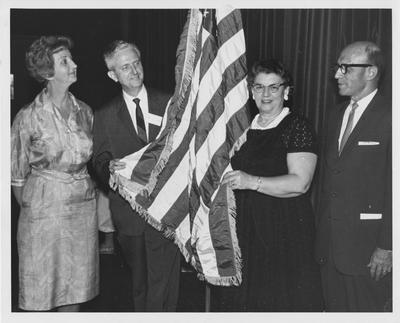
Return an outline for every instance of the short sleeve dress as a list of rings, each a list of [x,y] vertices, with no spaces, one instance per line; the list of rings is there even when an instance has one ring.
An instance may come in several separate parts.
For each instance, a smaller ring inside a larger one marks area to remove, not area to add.
[[[25,310],[47,310],[64,305],[80,303],[90,300],[99,293],[99,269],[96,207],[94,186],[88,174],[86,164],[92,155],[92,132],[93,114],[89,106],[69,93],[72,104],[69,120],[65,120],[49,98],[48,93],[44,89],[33,102],[19,111],[11,128],[11,185],[23,187],[22,202],[18,224],[17,240],[19,260],[19,307]]]
[[[237,228],[239,244],[242,252],[243,280],[242,285],[229,294],[230,300],[224,299],[226,311],[322,311],[322,298],[320,282],[319,265],[313,261],[314,241],[314,215],[308,194],[290,198],[278,198],[251,190],[235,190],[237,209]],[[247,140],[231,160],[232,168],[256,176],[271,177],[288,174],[287,159],[287,153],[306,152],[316,153],[316,142],[314,133],[306,119],[295,113],[290,113],[274,128],[262,130],[248,130]]]

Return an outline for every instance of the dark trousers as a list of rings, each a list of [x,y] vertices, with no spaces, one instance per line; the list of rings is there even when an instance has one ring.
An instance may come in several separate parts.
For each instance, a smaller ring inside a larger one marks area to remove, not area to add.
[[[327,263],[323,264],[321,267],[322,282],[326,311],[333,312],[375,312],[392,311],[392,273],[388,274],[378,281],[373,280],[369,275],[349,275],[341,273],[336,267],[332,259],[328,259]]]
[[[173,241],[166,238],[158,231],[146,224],[146,228],[143,234],[139,236],[129,236],[118,233],[118,238],[124,257],[130,268],[132,276],[132,288],[134,308],[135,312],[141,312],[176,311],[179,289],[180,261],[180,253]]]

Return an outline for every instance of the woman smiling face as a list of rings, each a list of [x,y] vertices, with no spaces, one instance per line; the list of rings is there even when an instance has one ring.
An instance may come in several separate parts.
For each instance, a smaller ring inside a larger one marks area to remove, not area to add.
[[[285,85],[284,81],[281,76],[274,73],[269,73],[259,72],[254,79],[252,90],[253,98],[255,102],[261,116],[274,116],[279,114],[282,110],[284,106],[284,98],[285,94],[288,95],[289,87]],[[261,90],[256,91],[256,88],[260,88]]]

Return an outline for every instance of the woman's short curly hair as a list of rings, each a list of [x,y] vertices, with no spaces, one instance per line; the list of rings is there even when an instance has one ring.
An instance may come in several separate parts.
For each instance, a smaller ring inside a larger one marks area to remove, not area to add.
[[[72,40],[68,37],[64,36],[43,36],[33,42],[26,53],[25,60],[27,68],[31,76],[41,83],[47,81],[46,78],[54,76],[54,61],[53,54],[65,49],[71,50],[73,44]]]
[[[255,77],[260,73],[268,74],[273,73],[279,75],[287,86],[292,86],[292,78],[289,72],[283,64],[283,63],[278,60],[274,59],[268,59],[266,60],[258,61],[254,63],[248,75],[248,82],[249,86],[253,85]]]

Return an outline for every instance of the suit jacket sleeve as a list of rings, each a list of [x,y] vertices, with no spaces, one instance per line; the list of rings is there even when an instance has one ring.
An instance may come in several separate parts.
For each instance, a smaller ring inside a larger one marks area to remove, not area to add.
[[[108,166],[110,161],[113,157],[111,152],[111,148],[109,140],[103,120],[103,116],[101,111],[96,111],[94,116],[93,131],[93,156],[92,161],[93,167],[98,179],[100,180],[102,185],[108,187],[109,178],[110,174]]]
[[[378,245],[379,248],[387,250],[392,250],[392,149],[391,130],[390,126],[386,129],[388,129],[389,133],[388,135],[390,139],[387,146],[386,163],[386,182],[384,201],[384,213],[382,218],[383,220],[379,234]]]

